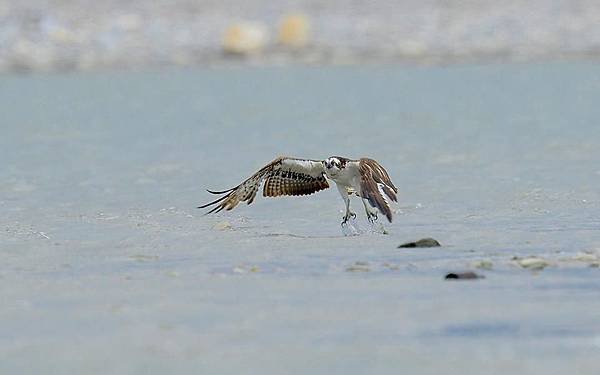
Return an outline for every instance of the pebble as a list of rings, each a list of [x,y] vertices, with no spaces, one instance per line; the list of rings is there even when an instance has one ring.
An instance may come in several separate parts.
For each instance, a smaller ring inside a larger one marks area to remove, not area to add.
[[[242,266],[237,266],[233,268],[233,271],[234,273],[243,274],[251,272],[252,273],[256,273],[261,272],[261,269],[257,266],[250,266],[240,265]]]
[[[551,264],[550,263],[550,262],[542,258],[536,257],[532,257],[520,258],[516,257],[514,259],[518,265],[522,267],[523,268],[533,270],[542,270]]]
[[[420,248],[437,247],[441,246],[439,242],[436,240],[432,238],[425,238],[419,240],[415,242],[410,242],[399,245],[398,248]]]
[[[135,254],[128,257],[130,258],[137,261],[142,262],[151,261],[155,261],[159,259],[159,256],[157,255],[149,255],[139,254]]]
[[[218,230],[227,230],[232,229],[232,226],[230,222],[226,221],[222,221],[217,223],[213,226],[213,229]]]
[[[372,270],[369,267],[367,262],[358,261],[351,265],[346,268],[346,272],[368,272]]]
[[[583,252],[585,253],[580,253],[572,257],[571,260],[583,262],[592,262],[600,260],[598,256],[598,255],[591,253],[587,253]]]

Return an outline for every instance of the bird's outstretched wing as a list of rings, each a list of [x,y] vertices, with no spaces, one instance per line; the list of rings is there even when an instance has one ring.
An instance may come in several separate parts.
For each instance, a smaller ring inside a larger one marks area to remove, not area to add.
[[[370,205],[380,210],[387,218],[389,222],[392,222],[392,212],[389,205],[388,198],[397,203],[397,196],[398,190],[392,182],[386,170],[375,160],[367,158],[361,158],[359,161],[359,169],[361,180],[360,184],[363,197],[369,201]]]
[[[263,197],[275,197],[285,195],[308,195],[330,187],[324,175],[324,167],[321,161],[286,157],[279,157],[262,168],[249,178],[234,188],[222,191],[207,191],[213,194],[226,194],[216,200],[197,208],[205,208],[215,205],[207,214],[221,211],[222,209],[231,210],[241,202],[246,200],[247,204],[251,204],[264,180]]]

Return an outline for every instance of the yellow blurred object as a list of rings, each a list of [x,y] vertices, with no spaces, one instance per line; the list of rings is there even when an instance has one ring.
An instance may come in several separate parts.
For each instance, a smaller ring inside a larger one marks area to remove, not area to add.
[[[247,54],[259,51],[266,45],[268,33],[266,28],[263,24],[252,22],[244,22],[231,25],[226,31],[223,42],[223,50],[228,53],[241,54]]]
[[[283,17],[280,23],[279,30],[279,40],[281,44],[288,46],[297,48],[305,46],[307,44],[309,37],[309,32],[310,26],[308,18],[302,14],[292,14]]]

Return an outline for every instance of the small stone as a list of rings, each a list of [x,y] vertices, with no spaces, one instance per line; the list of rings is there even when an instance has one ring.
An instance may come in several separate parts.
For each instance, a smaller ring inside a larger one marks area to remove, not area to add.
[[[131,255],[130,258],[132,259],[140,262],[155,261],[159,259],[159,256],[157,255],[150,255],[138,254],[134,254],[136,255]]]
[[[590,263],[589,266],[591,268],[600,268],[600,262],[592,262],[594,263]]]
[[[260,51],[266,44],[268,34],[265,26],[261,23],[249,22],[241,22],[243,23],[232,24],[225,32],[222,49],[227,53],[242,55],[246,55]]]
[[[432,238],[425,238],[419,240],[415,242],[410,242],[399,245],[398,248],[420,248],[437,247],[441,246],[439,242],[436,240]]]
[[[446,274],[445,279],[448,280],[468,280],[479,279],[486,278],[482,275],[476,274],[477,273],[471,271],[468,271],[464,272],[454,272]]]
[[[226,221],[223,221],[218,223],[213,226],[213,229],[218,230],[228,230],[232,228],[232,226],[230,222]]]
[[[304,14],[291,14],[282,18],[279,28],[279,42],[283,45],[290,47],[297,48],[303,47],[307,44],[309,37],[309,29],[310,27],[308,19]]]
[[[255,273],[261,272],[261,269],[257,266],[251,266],[241,265],[233,268],[233,272],[236,273],[241,274],[245,274],[250,272]]]
[[[368,272],[371,270],[368,266],[368,262],[356,261],[353,265],[349,266],[346,268],[346,272]]]
[[[542,258],[536,257],[528,257],[526,258],[519,258],[515,259],[518,265],[524,268],[532,270],[542,270],[546,267],[550,265],[550,263],[546,260]]]
[[[593,262],[599,260],[598,256],[596,254],[588,253],[580,253],[574,256],[573,256],[572,260],[576,261],[587,262]]]

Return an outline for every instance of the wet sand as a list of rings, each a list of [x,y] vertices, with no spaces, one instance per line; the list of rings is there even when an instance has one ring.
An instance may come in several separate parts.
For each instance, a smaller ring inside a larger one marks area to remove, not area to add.
[[[599,138],[599,68],[592,63],[436,67],[252,68],[54,75],[3,76],[0,97],[4,104],[0,153],[4,167],[0,169],[0,300],[0,373],[327,373],[404,372],[432,374],[455,373],[595,374],[600,350],[600,269],[595,266],[600,250]],[[400,191],[400,203],[387,235],[371,232],[355,200],[361,236],[344,237],[339,225],[344,205],[332,189],[304,199],[259,199],[232,212],[207,217],[194,207],[212,198],[203,189],[232,187],[280,153],[320,159],[332,155],[371,156],[385,165]],[[434,236],[443,246],[434,248],[397,248],[398,244]],[[448,272],[474,271],[486,278],[470,280],[444,280]]]

